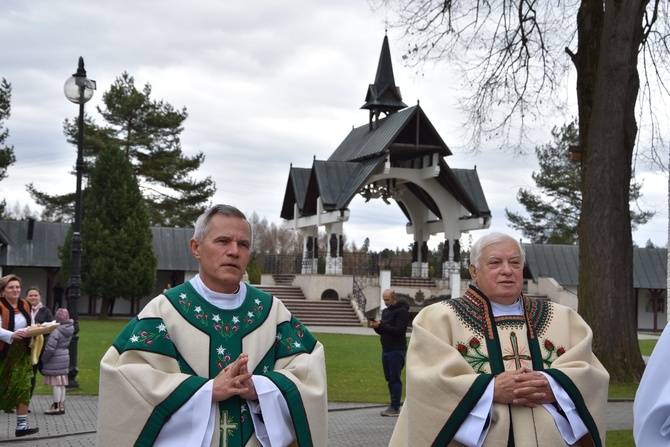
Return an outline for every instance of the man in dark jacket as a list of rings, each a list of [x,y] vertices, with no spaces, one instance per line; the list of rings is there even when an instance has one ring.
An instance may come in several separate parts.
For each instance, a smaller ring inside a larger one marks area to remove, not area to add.
[[[397,417],[399,413],[402,390],[401,373],[404,366],[407,349],[407,343],[406,334],[410,316],[408,303],[403,300],[399,301],[393,289],[387,289],[381,294],[386,307],[382,312],[381,321],[374,320],[370,322],[370,326],[379,334],[382,346],[382,363],[385,377],[387,381],[391,399],[391,405],[380,413],[383,416]]]

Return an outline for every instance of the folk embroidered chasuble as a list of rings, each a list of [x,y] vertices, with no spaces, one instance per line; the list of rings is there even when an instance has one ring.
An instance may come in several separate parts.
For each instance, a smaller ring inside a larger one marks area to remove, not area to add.
[[[609,376],[591,350],[592,333],[589,327],[574,310],[549,301],[521,296],[524,312],[523,316],[500,316],[494,318],[489,300],[473,286],[462,297],[444,301],[424,308],[415,318],[407,358],[406,398],[389,446],[461,446],[453,437],[477,403],[496,374],[525,367],[542,371],[556,380],[569,396],[589,432],[576,445],[604,446],[607,396]],[[489,421],[489,430],[483,446],[567,446],[553,417],[543,405],[535,408],[494,402]]]
[[[256,375],[266,376],[280,390],[288,405],[296,437],[295,446],[324,446],[327,438],[327,405],[325,365],[323,347],[297,319],[293,317],[279,300],[266,293],[247,285],[246,297],[239,309],[225,310],[211,305],[187,282],[168,291],[154,299],[126,326],[101,361],[98,434],[98,446],[151,446],[170,417],[202,387],[243,352],[249,354],[249,369]],[[218,403],[220,419],[210,446],[259,446],[247,401],[236,397]],[[212,406],[209,402],[195,418],[208,418]]]

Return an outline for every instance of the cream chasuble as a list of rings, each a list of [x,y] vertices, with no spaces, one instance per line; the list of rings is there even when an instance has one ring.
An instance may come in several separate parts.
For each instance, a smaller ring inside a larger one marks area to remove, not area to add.
[[[151,446],[161,434],[162,426],[173,416],[180,417],[179,410],[185,403],[201,394],[199,390],[211,385],[209,381],[243,352],[249,354],[249,368],[254,374],[268,380],[281,391],[290,412],[296,439],[294,446],[325,446],[327,438],[327,405],[325,365],[323,347],[301,323],[293,317],[279,300],[249,285],[241,306],[234,309],[221,309],[204,300],[189,282],[173,288],[151,301],[121,333],[101,361],[97,446]],[[247,401],[234,396],[218,404],[219,420],[212,439],[203,445],[220,446],[259,446]],[[202,414],[190,414],[190,418],[208,420],[211,402],[202,402]]]
[[[461,446],[453,438],[479,401],[496,374],[525,367],[544,372],[566,392],[589,433],[575,445],[604,445],[607,395],[609,376],[591,350],[592,331],[578,314],[571,309],[551,302],[522,296],[524,315],[493,317],[491,303],[472,285],[462,298],[448,300],[426,307],[415,317],[407,358],[407,379],[406,398],[389,446]],[[547,447],[567,445],[558,429],[552,414],[544,407],[531,408],[524,406],[494,403],[484,446]]]

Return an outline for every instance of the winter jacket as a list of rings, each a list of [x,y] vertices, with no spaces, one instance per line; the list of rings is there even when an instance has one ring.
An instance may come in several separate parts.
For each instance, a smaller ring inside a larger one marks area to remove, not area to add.
[[[41,306],[35,315],[34,319],[35,323],[43,323],[50,322],[54,320],[54,318],[51,312],[48,307]]]
[[[380,336],[383,352],[387,352],[397,350],[407,350],[407,346],[406,333],[410,318],[409,311],[409,304],[403,300],[398,301],[382,311],[380,325],[374,329]]]
[[[45,376],[55,376],[68,374],[69,370],[69,345],[74,332],[74,327],[71,321],[70,323],[63,323],[54,330],[46,340],[41,359],[42,363],[41,373]]]

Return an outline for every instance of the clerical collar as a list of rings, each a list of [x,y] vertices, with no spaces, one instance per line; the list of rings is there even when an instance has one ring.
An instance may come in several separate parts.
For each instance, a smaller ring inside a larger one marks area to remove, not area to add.
[[[518,298],[513,304],[509,305],[505,305],[497,303],[493,301],[489,300],[490,302],[493,314],[494,317],[505,316],[521,316],[524,314],[521,302],[521,299]]]
[[[211,304],[222,309],[235,309],[241,306],[246,296],[246,285],[243,283],[239,283],[237,290],[231,294],[222,293],[213,291],[206,286],[198,274],[189,281],[197,292]]]

